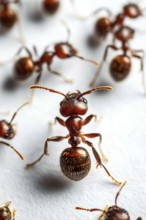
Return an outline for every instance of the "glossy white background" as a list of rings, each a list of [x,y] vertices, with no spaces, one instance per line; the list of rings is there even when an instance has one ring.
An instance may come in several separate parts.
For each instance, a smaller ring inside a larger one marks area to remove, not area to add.
[[[96,169],[96,162],[92,155],[91,149],[85,146],[90,152],[92,159],[92,168],[90,173],[86,178],[79,182],[73,182],[67,179],[60,171],[59,160],[60,155],[64,148],[69,146],[67,141],[49,144],[49,150],[50,156],[43,159],[36,167],[31,170],[25,170],[25,164],[33,160],[42,152],[44,143],[48,136],[67,135],[67,130],[59,125],[54,126],[50,131],[48,124],[55,116],[59,115],[59,103],[63,97],[43,91],[37,91],[33,104],[27,107],[21,111],[15,121],[17,125],[17,135],[11,142],[15,147],[21,151],[25,158],[24,162],[20,161],[19,159],[11,150],[1,146],[0,151],[0,204],[3,204],[6,200],[11,200],[17,212],[17,219],[26,220],[37,220],[41,219],[46,220],[50,219],[57,220],[92,220],[97,219],[100,213],[91,213],[74,210],[75,206],[79,206],[89,208],[104,208],[106,204],[113,205],[115,195],[119,188],[112,184],[102,168]],[[139,62],[135,61],[133,64],[133,69],[130,76],[124,82],[117,84],[112,81],[108,73],[108,65],[105,64],[100,78],[97,80],[98,84],[107,85],[111,85],[115,88],[112,92],[102,93],[96,93],[86,96],[89,106],[89,110],[87,115],[93,113],[103,117],[102,123],[97,124],[93,121],[82,130],[85,132],[101,132],[103,139],[102,147],[109,159],[108,168],[116,178],[123,181],[128,179],[128,183],[122,193],[118,204],[129,211],[132,220],[140,216],[144,219],[146,218],[145,202],[146,200],[146,173],[145,158],[146,150],[145,146],[146,140],[145,130],[146,124],[146,98],[141,87],[141,73],[139,73]],[[87,47],[86,41],[88,36],[92,31],[96,17],[86,21],[80,21],[74,16],[74,12],[68,0],[62,0],[62,6],[57,14],[53,17],[49,17],[39,23],[34,22],[29,19],[29,15],[35,8],[35,3],[24,0],[23,12],[21,12],[22,24],[25,37],[28,46],[31,50],[32,45],[36,45],[41,55],[45,46],[52,42],[64,41],[66,38],[66,31],[60,21],[61,17],[65,19],[71,30],[71,41],[75,47],[79,49],[79,54],[94,59],[100,63],[105,46],[111,41],[111,37],[98,48],[94,50]],[[89,89],[88,85],[96,71],[96,67],[75,58],[68,60],[62,61],[56,58],[53,64],[53,68],[63,73],[66,77],[74,79],[74,84],[66,84],[58,77],[51,75],[44,67],[44,74],[40,84],[52,88],[65,92],[76,90],[78,89],[82,91]],[[20,87],[14,92],[9,92],[2,89],[5,80],[10,73],[11,75],[13,66],[10,62],[10,64],[0,68],[0,111],[10,111],[12,114],[29,96],[28,86],[33,84],[35,76],[26,83]],[[104,6],[109,7],[112,11],[114,15],[119,12],[126,1],[102,0],[104,1],[91,0],[77,1],[77,6],[80,12],[85,15],[89,13],[94,9]],[[21,45],[17,39],[17,28],[7,36],[0,37],[0,61],[7,60],[13,56]],[[131,23],[138,29],[134,40],[130,44],[133,49],[145,49],[146,45],[146,18],[141,18]],[[146,1],[138,1],[143,9],[146,5]],[[1,115],[0,117],[10,119],[11,115],[6,116]],[[108,63],[114,54],[110,53]],[[97,139],[92,140],[97,147]],[[130,25],[129,20],[125,21]]]

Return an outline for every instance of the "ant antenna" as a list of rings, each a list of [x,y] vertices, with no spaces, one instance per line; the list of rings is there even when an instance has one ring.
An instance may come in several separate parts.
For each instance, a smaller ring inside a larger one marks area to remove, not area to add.
[[[88,212],[100,211],[105,214],[106,214],[106,211],[101,209],[93,208],[94,209],[89,209],[78,207],[74,208],[78,210],[90,211]]]
[[[115,199],[115,204],[117,207],[117,201],[121,191],[127,183],[127,181],[125,181],[122,185],[118,192],[117,193]]]
[[[92,64],[98,67],[99,65],[96,61],[84,58],[84,57],[77,55],[73,55],[73,57],[75,57],[79,59],[83,60]]]
[[[12,146],[8,143],[6,142],[0,141],[0,144],[2,144],[6,146],[11,148],[22,160],[24,160],[23,156]]]
[[[11,124],[19,111],[25,106],[31,103],[29,102],[31,101],[28,101],[26,102],[19,107],[13,115],[9,123],[9,126]]]
[[[99,86],[90,90],[86,91],[78,96],[78,99],[83,96],[86,95],[87,95],[93,92],[93,91],[102,90],[112,90],[112,87],[110,86]]]
[[[30,89],[40,89],[47,90],[51,92],[59,94],[65,97],[66,98],[67,98],[65,94],[61,92],[51,89],[50,89],[46,87],[40,86],[34,86],[36,85],[32,86],[31,85]]]
[[[69,41],[71,35],[71,31],[66,22],[64,19],[61,19],[61,23],[63,24],[66,29],[67,33],[67,38],[66,42],[70,42]]]

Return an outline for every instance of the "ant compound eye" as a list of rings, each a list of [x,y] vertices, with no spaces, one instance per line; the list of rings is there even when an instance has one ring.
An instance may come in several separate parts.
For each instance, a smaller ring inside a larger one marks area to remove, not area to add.
[[[62,106],[64,102],[62,100],[60,103],[60,106]]]
[[[84,98],[83,97],[83,101],[86,105],[87,104],[87,100]]]

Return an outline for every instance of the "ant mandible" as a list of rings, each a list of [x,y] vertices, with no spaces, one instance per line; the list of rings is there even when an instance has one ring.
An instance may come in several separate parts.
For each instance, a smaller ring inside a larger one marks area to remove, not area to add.
[[[82,127],[86,125],[90,122],[92,118],[96,118],[96,115],[91,114],[84,119],[80,116],[86,114],[88,107],[87,101],[84,96],[98,90],[110,90],[113,88],[108,86],[103,86],[97,87],[91,90],[81,93],[80,91],[74,92],[70,92],[65,95],[64,93],[55,90],[40,86],[31,86],[30,89],[43,89],[55,93],[62,95],[64,98],[60,103],[60,112],[62,116],[67,118],[66,121],[58,117],[55,118],[55,122],[57,122],[61,125],[67,128],[70,133],[65,136],[58,136],[47,138],[46,142],[45,140],[44,150],[38,159],[31,163],[26,165],[28,168],[33,166],[37,163],[46,155],[48,155],[48,142],[58,142],[68,138],[68,143],[72,146],[65,149],[62,153],[60,157],[60,165],[61,169],[65,176],[71,179],[71,180],[78,181],[84,178],[89,173],[91,165],[91,161],[90,156],[87,150],[78,145],[82,142],[91,148],[94,156],[97,162],[97,166],[101,166],[114,182],[116,184],[121,184],[121,182],[117,181],[109,172],[102,162],[98,152],[90,141],[86,140],[86,138],[94,138],[99,137],[99,148],[104,159],[106,158],[102,152],[101,147],[102,135],[99,133],[91,133],[85,134],[81,131]]]
[[[29,104],[30,104],[30,101],[28,101],[26,102],[20,106],[12,116],[9,122],[5,120],[0,120],[0,138],[7,140],[9,140],[13,139],[16,134],[16,132],[13,122],[18,112],[24,107]],[[12,146],[8,143],[4,141],[0,141],[0,144],[5,145],[3,146],[9,147],[17,153],[19,157],[23,160],[23,156]]]
[[[16,211],[15,210],[10,208],[11,202],[6,202],[7,203],[3,206],[0,206],[0,220],[16,220],[16,215],[15,217]]]
[[[72,80],[67,79],[60,73],[52,69],[51,67],[54,57],[58,57],[60,59],[68,59],[74,57],[84,60],[98,66],[97,62],[92,60],[87,59],[81,56],[79,56],[77,51],[69,42],[70,35],[70,31],[64,22],[68,35],[67,40],[63,42],[61,42],[54,44],[54,51],[47,50],[49,46],[46,47],[45,50],[38,60],[34,61],[33,58],[32,54],[28,48],[24,47],[20,48],[16,55],[14,56],[18,56],[21,52],[24,49],[28,55],[24,57],[20,58],[15,62],[13,76],[13,80],[18,82],[23,81],[27,79],[36,71],[38,72],[38,75],[35,81],[35,84],[38,84],[39,80],[40,81],[42,73],[42,68],[43,64],[46,64],[48,69],[51,73],[63,78],[65,82],[72,82]],[[37,54],[36,48],[34,48],[35,53]]]
[[[144,73],[144,50],[132,50],[129,46],[128,44],[129,42],[134,36],[135,31],[131,28],[123,25],[117,29],[114,34],[113,45],[109,45],[106,47],[102,62],[101,63],[99,69],[90,84],[92,86],[95,84],[96,80],[100,73],[103,65],[107,58],[108,52],[109,49],[116,50],[116,51],[121,50],[122,50],[122,54],[118,55],[114,58],[112,60],[110,64],[109,70],[112,77],[116,82],[120,82],[124,80],[130,73],[132,65],[131,58],[132,57],[140,60],[140,69],[142,73],[142,86],[144,90],[144,94],[146,94],[145,78]],[[117,40],[121,42],[121,47],[117,47],[115,41],[116,40]]]
[[[91,212],[98,211],[102,212],[102,215],[97,219],[100,220],[102,219],[107,220],[130,220],[130,216],[128,212],[126,212],[128,211],[122,208],[117,205],[118,198],[120,194],[121,191],[127,182],[124,182],[121,187],[117,193],[115,197],[115,203],[114,205],[109,207],[107,205],[106,208],[104,210],[96,208],[90,209],[83,208],[79,207],[76,207],[77,210],[82,210]],[[142,218],[140,217],[138,217],[137,220],[142,220]]]
[[[20,20],[17,13],[12,9],[8,6],[11,4],[14,4],[19,3],[20,5],[20,0],[0,0],[0,32],[5,33],[9,31],[13,28],[16,23],[18,24],[21,40],[23,43],[24,41],[23,36],[20,23]]]

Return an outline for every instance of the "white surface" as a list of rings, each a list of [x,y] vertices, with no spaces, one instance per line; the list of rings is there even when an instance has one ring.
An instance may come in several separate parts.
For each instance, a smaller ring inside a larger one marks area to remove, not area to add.
[[[86,178],[79,182],[73,182],[69,180],[61,173],[59,165],[59,157],[64,148],[69,146],[67,141],[49,144],[49,150],[50,156],[43,159],[34,169],[30,170],[24,169],[26,163],[32,161],[42,152],[44,143],[47,136],[67,134],[67,130],[58,125],[54,126],[50,131],[48,127],[48,122],[53,120],[54,116],[59,115],[58,107],[62,97],[58,95],[43,91],[37,91],[33,105],[22,110],[16,119],[17,127],[17,135],[11,142],[15,147],[21,151],[25,158],[24,162],[20,161],[19,159],[12,151],[1,146],[0,153],[0,203],[3,204],[6,200],[11,200],[17,212],[17,219],[26,220],[37,220],[41,219],[46,220],[82,220],[97,219],[100,213],[92,213],[77,211],[73,208],[76,206],[91,208],[104,208],[106,204],[113,205],[115,195],[119,188],[112,184],[102,168],[96,169],[96,163],[91,151],[85,146],[90,152],[92,159],[92,169],[90,173]],[[86,116],[93,113],[103,117],[102,122],[98,125],[92,122],[82,130],[89,132],[100,132],[103,136],[103,149],[109,159],[108,168],[115,177],[120,180],[128,180],[128,183],[120,196],[118,204],[129,211],[132,220],[141,215],[144,220],[146,217],[146,168],[145,164],[146,156],[146,150],[145,146],[146,140],[145,130],[146,126],[146,99],[142,92],[138,62],[135,62],[131,76],[121,84],[117,84],[113,83],[108,74],[108,70],[106,64],[103,70],[106,80],[106,85],[114,85],[114,91],[103,94],[97,93],[86,96],[89,106],[89,110]],[[64,0],[61,11],[55,16],[39,24],[30,21],[26,19],[26,10],[22,13],[23,23],[23,27],[28,45],[37,45],[41,53],[45,45],[54,42],[66,39],[66,32],[60,21],[61,16],[67,21],[72,33],[71,37],[71,41],[80,52],[80,55],[100,61],[106,44],[104,44],[96,50],[90,50],[86,45],[86,40],[89,33],[92,29],[95,19],[83,22],[76,19],[68,1]],[[74,79],[75,83],[71,85],[63,83],[61,79],[48,73],[44,73],[41,84],[64,92],[79,89],[82,91],[89,89],[88,84],[97,69],[89,64],[73,58],[73,59],[62,61],[55,59],[54,68],[70,78]],[[0,96],[0,111],[5,111],[9,110],[12,112],[22,103],[26,100],[29,95],[29,90],[26,88],[33,83],[33,79],[13,93],[7,92],[1,89]],[[109,6],[114,13],[118,12],[125,1],[105,0],[101,1],[93,0],[81,0],[77,5],[82,13],[88,13],[97,7],[105,6]],[[0,39],[0,60],[5,60],[13,56],[13,55],[21,45],[11,36],[18,33],[12,33],[8,36]],[[140,32],[131,44],[133,48],[140,48],[144,49],[146,46],[146,35]],[[0,81],[1,87],[8,73],[11,74],[12,68],[11,64],[6,67],[0,67]],[[141,29],[145,26],[146,19],[139,19],[134,25]],[[146,6],[146,1],[141,1],[142,7]],[[104,84],[101,77],[98,82]],[[98,140],[94,140],[95,147]],[[30,5],[27,2],[25,9]]]

